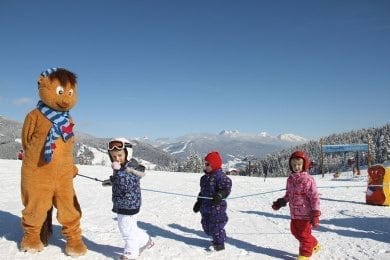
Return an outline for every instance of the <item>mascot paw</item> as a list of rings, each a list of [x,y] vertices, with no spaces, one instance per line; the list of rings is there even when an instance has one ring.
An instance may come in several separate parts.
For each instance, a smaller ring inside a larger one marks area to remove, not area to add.
[[[85,255],[87,251],[87,248],[82,239],[74,239],[70,240],[69,240],[66,245],[65,252],[68,255],[74,257]]]
[[[36,237],[24,236],[20,244],[20,251],[25,252],[34,253],[39,252],[43,250],[44,246],[40,239],[39,240],[39,236]]]

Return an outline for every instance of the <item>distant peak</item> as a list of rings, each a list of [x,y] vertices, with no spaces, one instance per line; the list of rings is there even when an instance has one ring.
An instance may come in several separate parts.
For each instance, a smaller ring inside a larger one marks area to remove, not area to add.
[[[239,131],[237,130],[223,130],[218,134],[221,135],[230,135],[239,134]]]
[[[278,135],[278,139],[283,141],[294,142],[305,142],[308,140],[303,137],[296,135],[288,133],[284,134],[282,134]]]
[[[131,138],[138,141],[146,141],[150,140],[149,137],[145,136],[141,137],[137,137]]]
[[[271,135],[266,132],[262,131],[264,132],[260,132],[259,135],[259,136],[264,137],[271,137]]]

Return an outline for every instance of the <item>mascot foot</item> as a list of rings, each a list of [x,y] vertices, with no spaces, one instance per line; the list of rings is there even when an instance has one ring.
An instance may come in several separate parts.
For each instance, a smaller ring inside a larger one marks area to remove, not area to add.
[[[74,257],[81,256],[87,253],[87,248],[81,238],[79,239],[74,239],[68,240],[66,245],[65,252],[68,255]]]
[[[34,237],[28,236],[24,236],[20,244],[20,251],[25,252],[34,253],[42,251],[44,247],[43,244],[39,238],[39,236]]]

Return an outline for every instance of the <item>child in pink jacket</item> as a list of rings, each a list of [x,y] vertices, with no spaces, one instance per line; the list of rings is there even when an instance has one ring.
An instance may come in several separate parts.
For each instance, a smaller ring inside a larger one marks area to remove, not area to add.
[[[297,259],[300,260],[309,259],[311,255],[319,250],[320,246],[316,238],[312,234],[312,227],[319,227],[320,205],[320,201],[315,180],[308,173],[310,162],[308,157],[303,151],[296,151],[290,156],[289,165],[291,172],[287,180],[286,191],[285,196],[274,201],[272,207],[274,210],[278,210],[282,207],[289,203],[291,219],[290,226],[291,232],[299,242],[299,255]]]

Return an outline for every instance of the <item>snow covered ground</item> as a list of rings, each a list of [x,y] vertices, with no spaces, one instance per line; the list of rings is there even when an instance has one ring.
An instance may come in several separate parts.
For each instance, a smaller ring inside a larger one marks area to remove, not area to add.
[[[146,230],[154,239],[155,245],[152,249],[144,251],[139,259],[295,259],[298,249],[298,244],[289,231],[289,212],[287,207],[276,212],[271,209],[272,201],[283,195],[286,178],[269,178],[264,182],[263,178],[232,176],[233,190],[228,203],[229,222],[226,228],[228,238],[225,251],[210,254],[203,249],[210,243],[200,227],[200,215],[192,212],[192,207],[199,190],[200,174],[176,173],[149,171],[142,181],[143,195],[143,204],[138,218],[140,227]],[[365,205],[366,176],[364,170],[361,178],[352,178],[351,173],[345,173],[336,181],[332,180],[333,176],[329,174],[324,177],[315,176],[321,195],[321,205],[322,211],[321,226],[313,232],[324,248],[311,259],[390,259],[390,207]],[[75,186],[83,212],[82,223],[83,235],[89,250],[87,254],[79,259],[116,259],[122,250],[123,243],[117,227],[116,216],[111,210],[111,188],[102,187],[99,182],[79,176],[75,180]],[[21,238],[20,218],[22,207],[20,199],[20,171],[21,161],[0,159],[0,175],[3,179],[0,183],[0,259],[71,259],[63,253],[65,243],[60,232],[61,226],[54,219],[54,233],[50,241],[50,245],[41,252],[36,254],[18,252],[18,243]],[[94,178],[105,179],[111,174],[111,168],[102,166],[78,166],[80,173]]]

